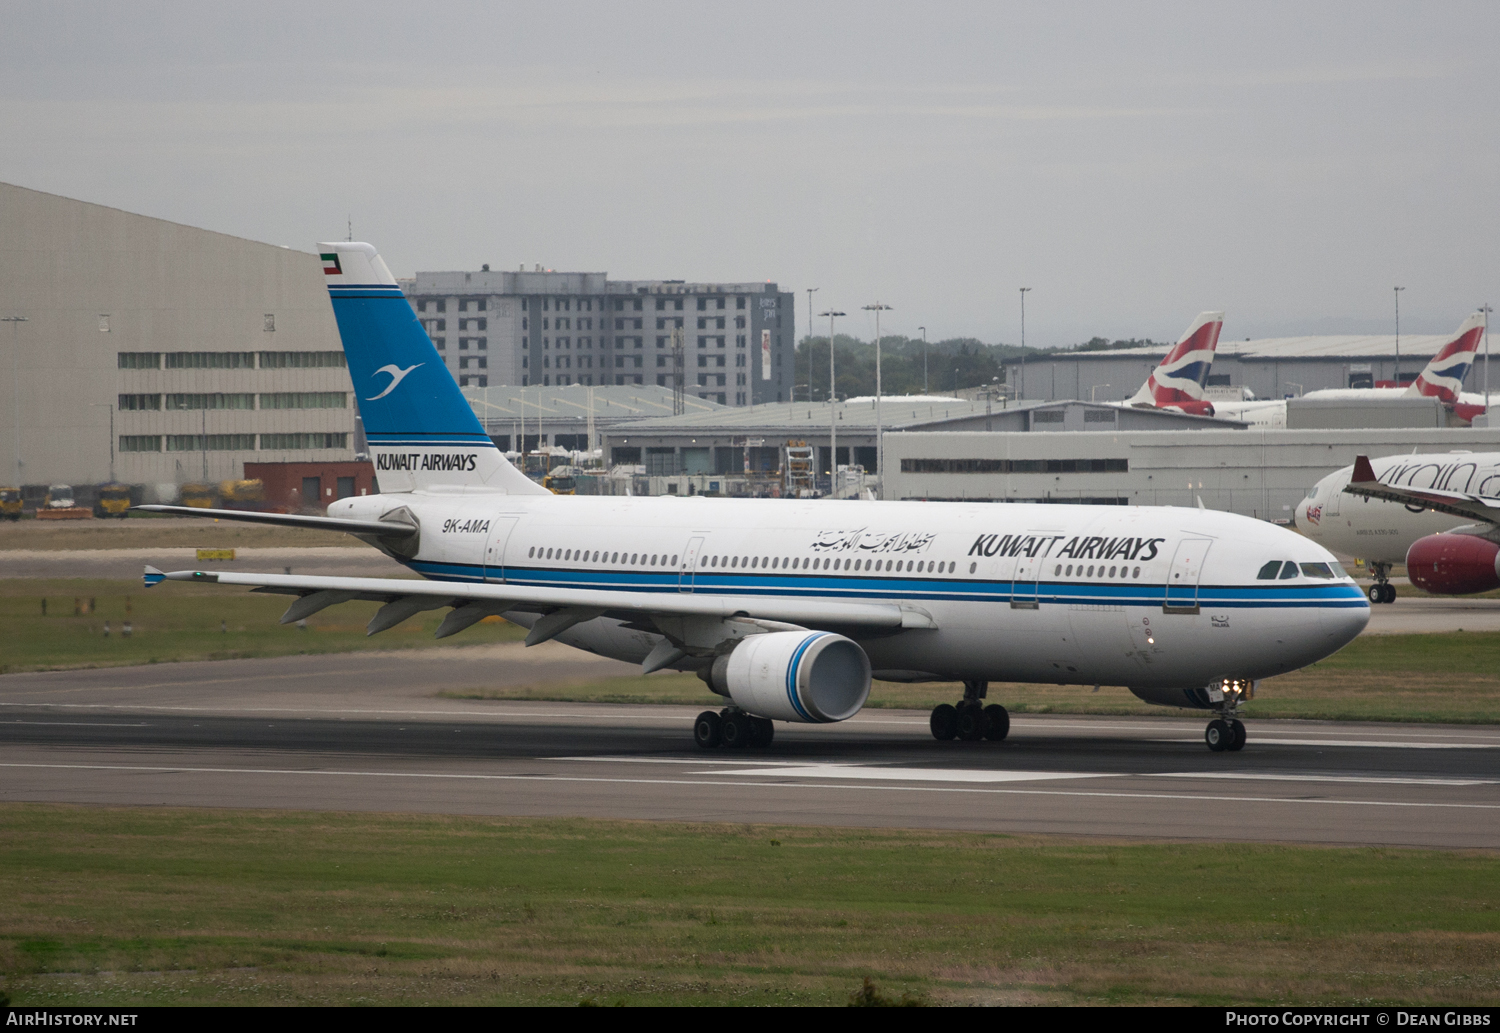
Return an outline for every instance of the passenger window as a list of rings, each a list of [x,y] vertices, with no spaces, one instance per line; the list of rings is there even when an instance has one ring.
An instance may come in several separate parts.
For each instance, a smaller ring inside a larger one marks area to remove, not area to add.
[[[1292,561],[1285,561],[1280,579],[1292,579],[1297,577],[1299,572],[1297,564]]]
[[[1270,561],[1261,567],[1257,577],[1258,580],[1276,580],[1282,568],[1282,561]]]
[[[1325,579],[1333,579],[1335,576],[1327,563],[1304,563],[1300,564],[1302,573],[1310,578]]]

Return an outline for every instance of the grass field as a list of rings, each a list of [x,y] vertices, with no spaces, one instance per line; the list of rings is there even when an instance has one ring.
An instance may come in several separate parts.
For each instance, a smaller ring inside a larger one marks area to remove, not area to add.
[[[267,527],[208,518],[159,516],[137,513],[128,519],[90,519],[75,521],[0,521],[0,552],[11,550],[42,550],[46,551],[189,547],[196,548],[298,548],[324,546],[365,548],[361,542],[344,533],[303,528]]]
[[[379,635],[367,637],[363,628],[380,604],[355,601],[325,610],[307,620],[305,628],[277,623],[292,597],[257,595],[245,589],[174,583],[147,590],[138,582],[119,581],[0,579],[0,623],[7,630],[0,638],[0,673],[21,671],[381,649],[412,648],[459,643],[473,644],[520,640],[525,630],[497,618],[470,628],[457,637],[439,642],[431,637],[447,610],[425,612]],[[126,619],[134,629],[129,639],[121,635]],[[75,613],[76,606],[86,610],[93,599],[93,612]],[[111,628],[107,638],[103,632],[106,620]]]
[[[1493,1004],[1500,1000],[1500,859],[1492,855],[1391,850],[1080,842],[991,835],[779,827],[163,809],[103,809],[7,804],[0,806],[0,968],[14,1005],[181,1004],[579,1004],[843,1004],[868,975],[881,993],[938,1003]]]

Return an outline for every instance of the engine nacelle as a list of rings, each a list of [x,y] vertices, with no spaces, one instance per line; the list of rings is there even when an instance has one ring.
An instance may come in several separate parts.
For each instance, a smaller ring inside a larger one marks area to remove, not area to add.
[[[1158,407],[1180,411],[1186,414],[1212,417],[1216,414],[1214,407],[1210,401],[1204,400],[1189,400],[1185,399],[1164,403]]]
[[[749,713],[770,719],[809,723],[844,721],[858,712],[867,700],[871,685],[871,666],[865,653],[855,642],[830,632],[785,631],[751,635],[739,642],[731,652],[716,659],[709,673],[709,686]]]
[[[1500,587],[1500,545],[1487,539],[1468,534],[1440,533],[1418,539],[1408,550],[1406,558],[1408,574],[1412,584],[1429,593],[1443,595],[1459,595],[1477,593]]]

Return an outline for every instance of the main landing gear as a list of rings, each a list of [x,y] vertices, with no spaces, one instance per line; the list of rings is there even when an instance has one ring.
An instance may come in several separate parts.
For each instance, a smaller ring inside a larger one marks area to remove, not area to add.
[[[1367,589],[1367,596],[1372,604],[1393,603],[1396,598],[1396,588],[1388,582],[1391,565],[1386,563],[1369,563],[1369,569],[1377,581]]]
[[[750,715],[734,707],[729,707],[719,712],[705,711],[699,714],[694,723],[694,739],[701,748],[710,749],[722,746],[731,749],[768,746],[774,738],[774,723],[769,719]]]
[[[1246,729],[1242,722],[1231,715],[1226,718],[1216,718],[1208,723],[1205,732],[1205,741],[1210,750],[1216,752],[1237,752],[1245,746],[1247,739]]]
[[[964,697],[957,705],[941,704],[933,709],[930,719],[930,728],[934,738],[943,741],[959,740],[966,741],[978,741],[982,739],[997,741],[1005,739],[1009,730],[1009,716],[1004,707],[997,704],[985,705],[983,701],[987,694],[987,681],[964,681]]]

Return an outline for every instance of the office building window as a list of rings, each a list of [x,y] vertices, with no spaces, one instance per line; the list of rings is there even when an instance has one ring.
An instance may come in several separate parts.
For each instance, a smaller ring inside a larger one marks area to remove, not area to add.
[[[158,435],[129,435],[119,437],[119,452],[160,452],[162,448],[162,437]]]
[[[697,299],[697,309],[700,311],[707,311],[707,298],[701,297]]]
[[[343,392],[287,392],[283,393],[261,393],[258,406],[263,410],[347,408],[347,394]]]
[[[446,339],[443,337],[437,337],[433,339],[434,346],[437,350],[441,351],[445,350],[446,344]]]
[[[120,394],[117,399],[117,408],[121,411],[135,411],[160,410],[162,405],[162,394]]]
[[[746,308],[746,298],[742,296],[736,297],[736,308],[742,310]]]
[[[719,311],[725,309],[726,305],[726,299],[721,297],[716,299],[716,307]]]
[[[175,393],[165,395],[165,409],[172,411],[195,410],[247,410],[254,409],[254,395],[250,393]]]
[[[348,365],[344,351],[261,351],[259,355],[259,365],[260,369],[303,368],[344,368]]]
[[[255,367],[255,352],[173,352],[165,354],[165,369],[248,369]]]
[[[153,352],[122,352],[117,354],[118,369],[159,369],[161,365],[161,353]]]
[[[166,435],[166,451],[194,452],[209,451],[247,451],[255,449],[255,434],[212,434],[208,435]]]

